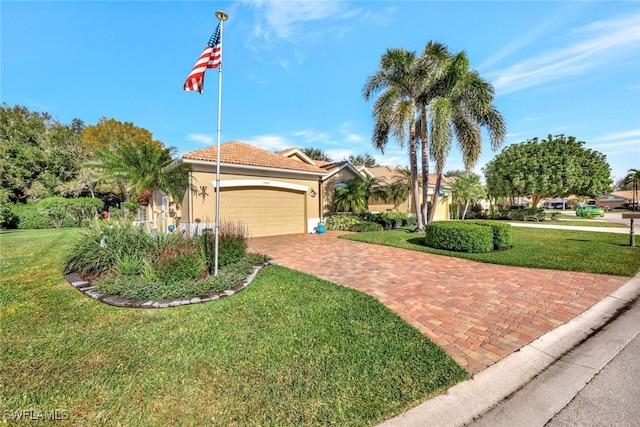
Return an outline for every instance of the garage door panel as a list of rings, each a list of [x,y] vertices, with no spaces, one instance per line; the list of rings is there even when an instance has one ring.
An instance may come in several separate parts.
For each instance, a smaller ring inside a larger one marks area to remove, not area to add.
[[[226,188],[221,191],[220,198],[220,216],[222,220],[235,222],[240,220],[246,225],[251,237],[256,237],[274,235],[304,233],[306,229],[305,200],[304,193],[287,190],[266,188]]]

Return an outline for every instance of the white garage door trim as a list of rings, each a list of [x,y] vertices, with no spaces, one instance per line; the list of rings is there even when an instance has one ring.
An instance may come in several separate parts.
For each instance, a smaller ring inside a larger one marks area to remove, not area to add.
[[[287,189],[303,192],[307,192],[309,190],[308,186],[286,182],[267,180],[220,180],[220,188],[239,187],[267,187]],[[216,185],[216,181],[211,181],[215,192]]]

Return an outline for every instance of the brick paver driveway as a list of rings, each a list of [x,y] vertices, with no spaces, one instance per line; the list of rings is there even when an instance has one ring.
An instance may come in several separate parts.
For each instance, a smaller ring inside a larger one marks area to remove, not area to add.
[[[579,314],[625,283],[629,278],[614,276],[494,265],[336,238],[339,233],[329,232],[323,234],[304,234],[250,239],[250,250],[270,255],[280,264],[372,295],[446,350],[454,359],[471,373],[476,373]]]

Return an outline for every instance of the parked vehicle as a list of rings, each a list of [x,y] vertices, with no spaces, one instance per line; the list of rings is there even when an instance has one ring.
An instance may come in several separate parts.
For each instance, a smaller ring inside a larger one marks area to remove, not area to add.
[[[596,205],[582,205],[576,208],[576,216],[585,217],[590,216],[594,217],[597,216],[604,217],[604,210]]]

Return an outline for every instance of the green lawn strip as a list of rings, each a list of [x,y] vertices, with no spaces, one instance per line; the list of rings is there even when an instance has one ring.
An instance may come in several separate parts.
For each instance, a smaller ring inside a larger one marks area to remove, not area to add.
[[[162,310],[124,309],[107,306],[81,294],[64,281],[59,270],[73,230],[0,233],[2,256],[0,298],[0,398],[3,408],[40,410],[67,409],[74,424],[166,425],[373,425],[412,406],[464,379],[467,375],[445,352],[372,297],[277,265],[263,268],[249,288],[235,296],[215,302]]]
[[[629,236],[622,234],[567,230],[519,227],[512,227],[514,247],[510,250],[487,253],[463,253],[429,248],[424,245],[424,236],[405,230],[348,234],[339,237],[347,239],[370,243],[378,244],[496,264],[570,271],[578,271],[625,276],[634,276],[640,268],[640,248],[629,247]]]

